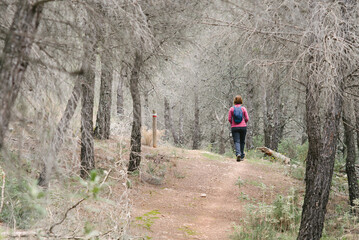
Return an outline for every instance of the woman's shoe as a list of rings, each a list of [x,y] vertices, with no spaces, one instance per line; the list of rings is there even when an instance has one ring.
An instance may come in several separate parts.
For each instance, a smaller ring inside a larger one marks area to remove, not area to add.
[[[241,161],[241,156],[239,154],[236,158],[238,163],[239,162]]]

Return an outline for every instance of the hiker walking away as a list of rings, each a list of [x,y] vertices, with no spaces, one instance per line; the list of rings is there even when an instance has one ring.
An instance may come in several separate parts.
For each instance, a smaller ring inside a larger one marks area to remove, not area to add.
[[[230,108],[228,115],[228,121],[230,122],[231,126],[232,136],[234,141],[236,153],[236,156],[237,162],[243,161],[244,157],[245,157],[244,150],[245,142],[245,138],[247,130],[247,123],[249,119],[249,117],[246,108],[242,105],[243,101],[241,96],[237,95],[234,99],[234,106]]]

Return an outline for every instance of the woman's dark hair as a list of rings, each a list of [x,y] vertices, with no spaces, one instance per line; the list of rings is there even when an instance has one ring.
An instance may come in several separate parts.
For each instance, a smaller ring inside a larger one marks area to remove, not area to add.
[[[242,97],[239,95],[238,95],[234,98],[234,102],[233,100],[234,104],[242,104],[243,102]]]

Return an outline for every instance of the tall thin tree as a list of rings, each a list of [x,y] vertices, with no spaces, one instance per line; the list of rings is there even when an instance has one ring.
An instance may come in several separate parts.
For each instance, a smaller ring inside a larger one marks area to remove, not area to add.
[[[200,147],[201,136],[200,127],[200,122],[199,115],[200,117],[199,103],[199,99],[198,94],[196,91],[194,98],[194,119],[192,133],[192,138],[193,142],[192,149],[199,149]]]
[[[136,50],[134,64],[132,68],[130,80],[130,90],[133,102],[133,116],[131,136],[131,150],[128,171],[134,171],[138,169],[140,165],[141,159],[141,128],[142,124],[141,119],[142,121],[141,114],[141,100],[139,88],[139,80],[142,63],[143,63],[141,54]]]
[[[28,0],[17,0],[16,11],[10,28],[6,36],[3,50],[0,62],[0,149],[3,147],[5,134],[9,124],[11,116],[11,110],[17,97],[21,85],[24,80],[24,75],[29,63],[29,57],[40,22],[42,15],[44,1]]]
[[[353,103],[352,99],[348,98],[348,94],[344,100],[343,114],[344,136],[344,142],[346,146],[346,171],[348,180],[349,194],[350,205],[355,207],[355,199],[359,200],[359,188],[358,179],[355,166],[356,162],[356,149],[354,123],[354,112]]]
[[[97,114],[96,125],[94,133],[96,138],[101,139],[109,139],[110,133],[111,117],[112,95],[112,85],[113,75],[112,60],[110,52],[109,54],[109,49],[103,49],[101,53],[101,80],[100,93],[99,108]]]
[[[85,24],[84,54],[83,63],[83,69],[84,73],[81,79],[82,81],[82,98],[81,121],[81,163],[80,176],[84,178],[88,177],[91,170],[95,168],[94,150],[93,129],[93,120],[94,98],[95,72],[94,73],[95,55],[96,43],[93,31],[90,29],[89,22]]]

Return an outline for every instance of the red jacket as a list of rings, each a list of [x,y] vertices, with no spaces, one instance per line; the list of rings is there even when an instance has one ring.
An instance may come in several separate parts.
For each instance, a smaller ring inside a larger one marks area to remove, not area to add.
[[[228,114],[228,120],[231,124],[231,127],[245,127],[248,125],[246,124],[249,120],[249,117],[246,108],[242,106],[243,117],[243,119],[241,123],[235,123],[233,117],[234,109],[235,108],[231,107]],[[235,106],[237,107],[241,106],[240,104],[236,104]]]

